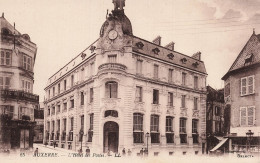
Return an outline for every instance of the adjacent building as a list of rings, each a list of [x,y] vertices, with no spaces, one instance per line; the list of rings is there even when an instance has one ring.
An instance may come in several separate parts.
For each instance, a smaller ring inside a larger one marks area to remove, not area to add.
[[[165,152],[169,155],[180,154],[201,154],[206,149],[206,81],[207,73],[199,51],[190,57],[174,50],[174,43],[172,42],[165,46],[161,46],[161,37],[158,37],[151,42],[133,35],[131,22],[124,13],[124,0],[113,0],[115,7],[102,26],[100,32],[100,36],[97,40],[49,78],[45,89],[46,97],[44,104],[44,143],[52,145],[55,141],[58,147],[75,150],[89,146],[92,152],[105,152],[109,150],[115,152],[121,152],[123,148],[132,150],[133,155],[138,154],[141,148],[148,148],[149,155],[160,155]]]
[[[223,76],[222,80],[224,80],[225,84],[224,94],[225,98],[225,110],[230,116],[230,124],[229,145],[229,150],[232,151],[259,151],[257,147],[259,143],[260,127],[260,99],[259,95],[260,91],[260,34],[256,35],[254,31],[253,33],[239,54],[227,73]]]
[[[44,125],[44,106],[42,101],[34,110],[34,119],[36,123],[34,129],[34,143],[43,143],[43,139]]]
[[[225,130],[224,126],[225,122],[224,115],[225,117],[224,106],[224,89],[215,89],[210,86],[207,86],[207,98],[206,119],[207,123],[206,127],[207,139],[207,151],[212,149],[222,140],[224,135],[225,135]]]
[[[0,148],[6,150],[19,148],[24,149],[30,149],[33,145],[33,138],[34,116],[34,108],[38,105],[39,97],[38,95],[33,94],[34,70],[33,70],[35,61],[37,48],[35,43],[32,42],[28,34],[22,34],[19,32],[5,19],[3,14],[0,18],[0,28],[1,32],[0,45],[0,89],[1,94],[0,105],[1,124],[0,127]]]

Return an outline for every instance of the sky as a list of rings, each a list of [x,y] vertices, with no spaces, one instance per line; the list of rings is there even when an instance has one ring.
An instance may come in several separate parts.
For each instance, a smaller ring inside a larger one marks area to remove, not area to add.
[[[175,42],[175,50],[190,56],[199,51],[202,53],[202,60],[204,61],[208,75],[206,83],[214,88],[219,89],[224,87],[224,83],[221,79],[228,70],[243,47],[253,33],[254,27],[256,34],[260,34],[260,0],[126,0],[125,13],[131,21],[134,35],[147,40],[151,41],[159,34],[162,38],[162,44],[163,46],[172,41]],[[26,33],[30,35],[31,41],[37,44],[37,55],[34,68],[35,77],[34,86],[34,93],[40,95],[40,102],[43,101],[45,94],[44,89],[46,86],[48,78],[56,72],[98,38],[100,29],[105,20],[107,9],[111,12],[113,8],[112,0],[7,0],[0,0],[0,12],[4,12],[6,18],[12,25],[15,21],[16,29],[22,34]]]

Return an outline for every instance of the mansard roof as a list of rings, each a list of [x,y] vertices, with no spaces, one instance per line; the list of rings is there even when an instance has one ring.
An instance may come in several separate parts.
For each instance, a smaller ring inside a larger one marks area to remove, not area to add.
[[[248,68],[252,66],[256,65],[260,63],[260,34],[256,35],[257,34],[253,33],[241,51],[232,65],[229,70],[222,78],[222,80],[224,80],[232,73],[238,71],[242,69]]]
[[[191,57],[173,50],[167,48],[148,41],[137,37],[136,36],[132,36],[133,38],[133,52],[140,53],[147,56],[159,59],[163,61],[171,63],[175,65],[189,69],[195,71],[205,74],[207,74],[205,66],[203,61],[202,61],[196,58],[198,57]],[[142,45],[140,48],[140,44]]]

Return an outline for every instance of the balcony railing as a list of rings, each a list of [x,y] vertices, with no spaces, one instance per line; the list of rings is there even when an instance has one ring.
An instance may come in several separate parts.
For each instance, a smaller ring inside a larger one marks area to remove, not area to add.
[[[125,71],[127,68],[125,65],[117,63],[107,63],[100,65],[98,68],[99,71],[106,70],[120,70]]]
[[[5,90],[0,90],[2,100],[3,99],[12,99],[23,100],[27,101],[34,102],[38,103],[39,101],[39,96],[31,93],[18,90],[14,90],[4,89]]]

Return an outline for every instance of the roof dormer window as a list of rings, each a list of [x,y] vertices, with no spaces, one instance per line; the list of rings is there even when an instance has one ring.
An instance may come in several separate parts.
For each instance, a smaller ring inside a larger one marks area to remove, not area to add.
[[[170,54],[167,55],[168,58],[172,60],[173,60],[174,56],[171,52]]]
[[[188,61],[187,60],[186,58],[182,58],[180,61],[184,64]]]
[[[253,58],[254,56],[251,52],[251,54],[246,56],[245,59],[244,66],[252,63],[253,62]]]

